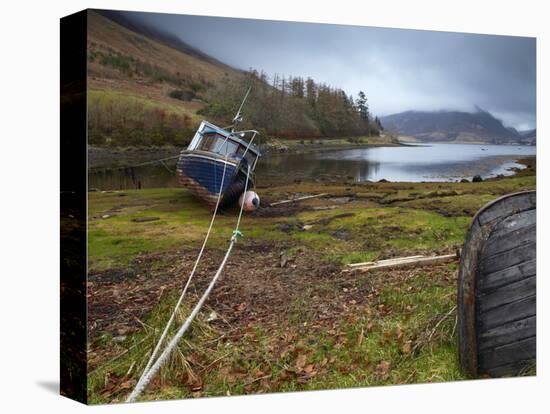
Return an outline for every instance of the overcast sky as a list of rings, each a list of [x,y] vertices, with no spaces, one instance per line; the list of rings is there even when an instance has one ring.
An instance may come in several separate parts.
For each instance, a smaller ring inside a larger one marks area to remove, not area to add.
[[[358,90],[364,90],[368,97],[371,110],[375,115],[385,115],[408,110],[458,110],[473,111],[476,104],[504,121],[505,125],[523,129],[535,128],[536,119],[536,44],[534,38],[466,34],[334,25],[143,13],[130,13],[134,17],[176,35],[189,44],[226,63],[242,69],[254,68],[272,74],[309,76],[319,82],[324,82],[343,89],[356,97]]]

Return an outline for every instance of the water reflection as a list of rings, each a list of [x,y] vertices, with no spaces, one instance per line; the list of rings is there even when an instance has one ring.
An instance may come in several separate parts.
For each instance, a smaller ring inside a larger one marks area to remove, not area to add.
[[[159,164],[154,164],[137,167],[119,168],[110,169],[106,168],[98,168],[89,170],[89,189],[95,188],[105,190],[139,189],[146,188],[173,187],[177,185],[177,180],[175,174],[176,161],[168,162],[163,165]]]
[[[425,146],[397,147],[386,147],[330,151],[320,153],[264,156],[259,162],[256,171],[258,185],[291,182],[298,180],[353,180],[359,182],[380,180],[417,182],[422,181],[453,181],[479,174],[485,178],[500,174],[509,175],[513,173],[510,169],[522,167],[514,160],[536,154],[536,147],[456,144],[436,144]],[[163,164],[153,164],[135,168],[89,170],[89,187],[105,190],[133,189],[176,186],[175,167],[176,161]]]

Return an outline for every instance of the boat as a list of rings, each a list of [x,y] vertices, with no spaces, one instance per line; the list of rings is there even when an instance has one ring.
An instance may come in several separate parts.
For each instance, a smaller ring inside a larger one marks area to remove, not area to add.
[[[258,134],[256,130],[235,131],[233,126],[230,130],[222,128],[203,120],[188,147],[180,153],[176,169],[179,184],[187,188],[202,202],[211,210],[215,209],[219,197],[219,208],[227,207],[235,203],[244,191],[253,188],[255,183],[254,171],[261,153],[253,141]],[[240,121],[240,112],[233,121]]]
[[[496,377],[532,374],[536,364],[536,191],[525,191],[504,196],[484,206],[476,215],[468,232],[462,252],[458,280],[458,312],[459,358],[462,369],[472,377]]]

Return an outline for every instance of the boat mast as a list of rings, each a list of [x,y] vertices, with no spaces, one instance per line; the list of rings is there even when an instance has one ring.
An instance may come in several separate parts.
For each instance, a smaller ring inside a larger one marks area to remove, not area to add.
[[[231,132],[233,133],[238,123],[242,122],[242,116],[241,111],[247,98],[248,97],[251,90],[251,87],[249,87],[245,95],[237,112],[235,116],[232,121],[233,125],[232,126]]]

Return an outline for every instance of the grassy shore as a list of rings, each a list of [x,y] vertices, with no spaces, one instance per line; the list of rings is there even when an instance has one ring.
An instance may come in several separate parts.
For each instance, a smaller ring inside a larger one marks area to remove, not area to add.
[[[262,205],[302,194],[328,193],[326,197],[265,208],[244,216],[241,227],[244,237],[238,243],[220,281],[194,325],[169,362],[142,396],[144,400],[443,381],[465,379],[458,366],[456,327],[456,292],[457,262],[419,268],[358,273],[342,272],[346,263],[417,254],[451,253],[461,246],[473,214],[486,203],[506,193],[535,188],[535,163],[524,161],[530,165],[515,176],[476,183],[313,183],[309,182],[259,189]],[[196,258],[211,215],[186,190],[169,188],[89,194],[89,396],[92,403],[123,401],[140,374]],[[236,211],[224,211],[217,220],[205,256],[190,290],[188,305],[178,316],[180,323],[186,316],[190,305],[203,290],[221,260],[235,223]],[[132,220],[147,217],[152,221],[137,222]]]

